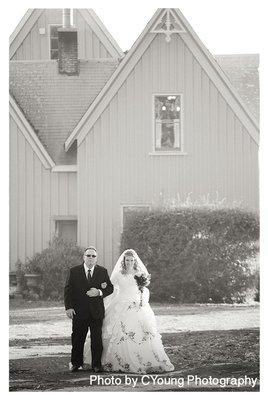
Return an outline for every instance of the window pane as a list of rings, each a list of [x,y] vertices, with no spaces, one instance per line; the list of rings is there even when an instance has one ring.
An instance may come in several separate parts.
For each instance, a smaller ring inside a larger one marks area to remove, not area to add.
[[[51,50],[51,59],[58,59],[58,50]]]
[[[58,35],[57,29],[61,26],[59,25],[55,26],[50,26],[50,37],[54,37],[54,38],[56,37],[57,39]]]
[[[181,100],[179,95],[172,95],[168,96],[155,96],[155,118],[158,119],[180,119],[181,109]]]
[[[58,34],[57,29],[62,26],[61,25],[58,25],[54,26],[50,26],[50,50],[51,48],[50,54],[50,58],[53,59],[58,59]]]
[[[167,151],[176,150],[181,150],[181,95],[166,95],[164,96],[155,96],[155,150]]]
[[[61,237],[66,240],[71,241],[75,243],[77,242],[77,221],[75,220],[60,220],[62,221],[57,221],[57,228],[56,226],[58,236]]]
[[[161,133],[161,148],[168,149],[172,149],[174,146],[174,126],[173,122],[165,122],[160,125],[162,126]]]
[[[55,38],[51,38],[51,49],[56,50],[58,49],[58,41],[57,37],[55,40]]]

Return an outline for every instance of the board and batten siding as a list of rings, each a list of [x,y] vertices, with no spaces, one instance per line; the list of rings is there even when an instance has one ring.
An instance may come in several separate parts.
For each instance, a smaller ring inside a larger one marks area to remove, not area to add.
[[[73,19],[75,27],[77,27],[78,31],[78,55],[79,59],[90,59],[107,58],[111,58],[113,57],[106,48],[94,32],[78,10],[73,8]]]
[[[73,216],[77,215],[77,179],[76,172],[72,173],[68,172],[51,172],[51,170],[45,168],[20,130],[14,119],[10,116],[10,269],[15,271],[15,263],[19,258],[23,263],[27,257],[29,257],[47,247],[49,241],[55,232],[55,222],[53,218],[56,216]]]
[[[170,43],[166,42],[164,35],[156,36],[110,103],[82,142],[78,147],[78,240],[81,245],[96,244],[100,255],[100,261],[110,269],[115,262],[118,255],[120,239],[122,205],[154,204],[159,200],[160,192],[165,199],[176,199],[178,194],[183,201],[189,193],[194,201],[210,194],[210,199],[226,199],[226,204],[231,205],[242,200],[242,207],[258,210],[258,147],[193,55],[190,50],[178,35],[173,35]],[[183,93],[183,119],[184,151],[188,154],[179,156],[170,155],[149,155],[153,150],[153,112],[152,97],[154,93],[172,94]]]
[[[45,9],[37,20],[36,22],[14,54],[11,60],[50,60],[50,25],[62,25],[62,9]],[[79,12],[80,11],[74,9],[73,16],[73,23],[78,32],[78,58],[80,59],[111,58],[112,57],[99,39]],[[41,28],[45,28],[45,34],[40,34],[39,29]]]

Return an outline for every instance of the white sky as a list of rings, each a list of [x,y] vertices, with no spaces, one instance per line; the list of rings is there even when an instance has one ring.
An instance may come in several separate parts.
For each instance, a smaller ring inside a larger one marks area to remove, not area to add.
[[[54,2],[52,1],[16,2],[12,0],[8,2],[6,23],[8,27],[9,34],[11,34],[28,8],[51,8],[56,7],[61,8],[65,7],[88,8],[93,8],[102,21],[118,43],[123,51],[129,49],[152,16],[155,11],[158,7],[179,7],[207,48],[214,54],[249,53],[260,53],[260,20],[264,12],[261,0],[250,1],[246,0],[177,0],[176,2],[139,0],[135,1],[120,0],[110,1],[101,0],[95,1],[78,1],[74,2],[66,1],[60,1]]]

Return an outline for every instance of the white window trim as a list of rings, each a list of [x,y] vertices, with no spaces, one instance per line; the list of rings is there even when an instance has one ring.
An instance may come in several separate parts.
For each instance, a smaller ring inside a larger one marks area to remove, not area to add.
[[[150,212],[151,208],[152,210],[152,204],[150,203],[140,204],[141,203],[137,204],[121,204],[120,207],[120,233],[124,232],[123,231],[123,224],[124,208],[127,207],[133,207],[137,208],[142,207],[140,208],[148,207]]]
[[[56,216],[52,216],[52,219],[55,221],[70,220],[78,220],[78,219],[77,215],[54,215]]]
[[[166,92],[163,92],[159,93],[153,93],[152,96],[152,152],[149,153],[150,156],[154,156],[156,155],[160,156],[164,155],[168,156],[173,155],[181,156],[183,155],[187,155],[187,154],[184,150],[184,102],[183,93]],[[181,98],[181,103],[180,101],[181,107],[181,149],[180,151],[176,150],[164,151],[156,151],[155,148],[155,97],[158,96],[180,96]]]
[[[48,24],[48,47],[49,51],[48,55],[48,59],[52,61],[58,61],[55,59],[51,59],[51,43],[50,36],[51,28],[52,26],[56,26],[60,27],[63,25],[59,24]]]
[[[55,215],[57,216],[52,216],[52,219],[54,223],[54,233],[57,238],[59,235],[58,226],[58,222],[63,221],[77,221],[77,227],[78,225],[78,219],[76,215],[70,215],[68,216],[64,215]]]
[[[149,156],[160,156],[164,155],[169,156],[183,156],[188,155],[188,153],[180,151],[176,151],[175,153],[175,151],[171,152],[167,151],[157,151],[149,153]]]
[[[76,164],[72,165],[57,165],[52,168],[52,172],[77,172],[78,169]]]

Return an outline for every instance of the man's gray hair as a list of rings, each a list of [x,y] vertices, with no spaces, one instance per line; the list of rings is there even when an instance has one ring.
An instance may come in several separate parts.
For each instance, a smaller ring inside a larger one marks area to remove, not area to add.
[[[87,247],[84,251],[84,255],[86,251],[89,250],[94,250],[97,254],[97,251],[95,247],[93,246],[91,246]]]

